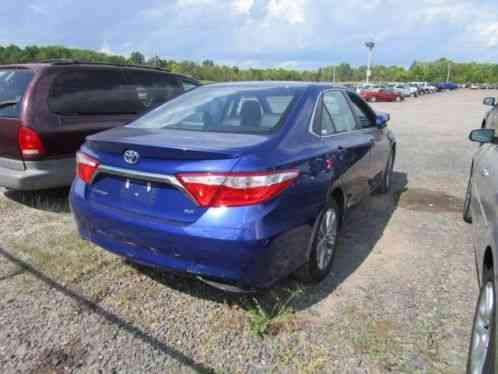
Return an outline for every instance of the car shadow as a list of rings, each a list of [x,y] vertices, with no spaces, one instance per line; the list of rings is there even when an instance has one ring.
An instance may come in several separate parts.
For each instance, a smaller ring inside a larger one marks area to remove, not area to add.
[[[267,310],[273,310],[277,303],[281,303],[291,298],[290,305],[296,310],[305,310],[332,294],[367,258],[383,234],[384,230],[398,206],[401,195],[407,190],[408,178],[405,172],[394,172],[392,179],[392,188],[390,193],[383,195],[377,194],[352,209],[347,216],[342,229],[331,274],[321,283],[314,285],[306,285],[290,277],[279,282],[271,289],[255,294],[238,294],[228,293],[211,287],[194,278],[180,274],[167,272],[134,264],[130,264],[151,278],[164,285],[197,298],[203,298],[220,303],[237,304],[244,309],[252,307],[254,298]]]
[[[56,213],[69,213],[70,209],[68,197],[69,192],[69,188],[59,188],[55,189],[34,191],[25,191],[7,190],[3,192],[4,196],[11,200],[34,209]]]

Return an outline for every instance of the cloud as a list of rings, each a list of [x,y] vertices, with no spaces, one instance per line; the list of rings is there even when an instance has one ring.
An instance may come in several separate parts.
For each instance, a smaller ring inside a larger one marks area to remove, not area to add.
[[[291,1],[287,0],[270,0],[268,3],[267,8],[269,15],[272,17],[283,19],[293,25],[305,23],[305,6],[310,4],[305,0],[295,0]]]
[[[373,37],[377,43],[374,59],[375,63],[408,65],[415,60],[429,60],[445,56],[458,61],[498,61],[498,15],[496,11],[496,0],[421,0],[410,2],[395,0],[175,0],[149,0],[145,2],[124,2],[120,0],[86,0],[82,2],[55,0],[50,2],[50,7],[38,0],[18,0],[2,4],[0,15],[0,40],[21,45],[36,44],[54,44],[108,51],[127,55],[134,50],[141,50],[146,56],[159,55],[165,58],[201,60],[230,61],[230,65],[263,67],[272,66],[304,67],[311,68],[344,62],[356,65],[366,63],[366,51],[363,42]]]
[[[38,4],[30,4],[29,7],[29,9],[35,13],[42,15],[48,15],[49,12],[48,11],[46,8]]]
[[[245,15],[249,14],[253,6],[254,6],[255,0],[234,0],[232,3],[232,9],[235,15]]]

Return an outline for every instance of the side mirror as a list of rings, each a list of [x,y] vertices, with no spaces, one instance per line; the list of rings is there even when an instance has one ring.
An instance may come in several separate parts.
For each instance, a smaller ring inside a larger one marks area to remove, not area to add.
[[[387,126],[387,123],[390,119],[390,114],[388,113],[382,113],[382,112],[376,114],[376,126],[379,128],[383,128]]]
[[[493,129],[476,129],[478,130],[473,130],[469,135],[469,139],[474,142],[477,142],[482,144],[485,143],[492,143],[496,140],[495,134],[495,130]]]
[[[483,104],[489,106],[494,106],[492,107],[496,106],[496,98],[492,97],[487,97],[483,100]]]

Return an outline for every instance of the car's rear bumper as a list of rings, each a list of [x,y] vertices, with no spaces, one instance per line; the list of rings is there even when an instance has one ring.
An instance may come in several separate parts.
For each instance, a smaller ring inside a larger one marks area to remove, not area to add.
[[[65,158],[64,159],[37,161],[28,161],[4,159],[0,159],[0,186],[16,190],[38,190],[69,186],[74,178],[75,168],[75,158]]]
[[[73,184],[70,199],[72,210],[81,236],[107,250],[141,264],[189,274],[232,285],[244,290],[266,288],[295,270],[305,262],[308,239],[311,233],[311,225],[307,224],[296,225],[292,223],[274,228],[268,228],[267,217],[241,227],[224,227],[220,221],[186,224],[160,220],[94,203],[85,199],[85,185],[77,179]]]

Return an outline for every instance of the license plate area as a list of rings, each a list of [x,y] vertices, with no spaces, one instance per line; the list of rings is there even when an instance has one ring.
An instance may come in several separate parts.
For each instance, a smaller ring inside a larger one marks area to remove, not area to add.
[[[135,179],[123,178],[123,182],[119,191],[119,196],[122,201],[131,203],[135,205],[146,207],[152,207],[156,205],[157,199],[158,191],[161,187],[158,183],[147,181],[139,180]]]

